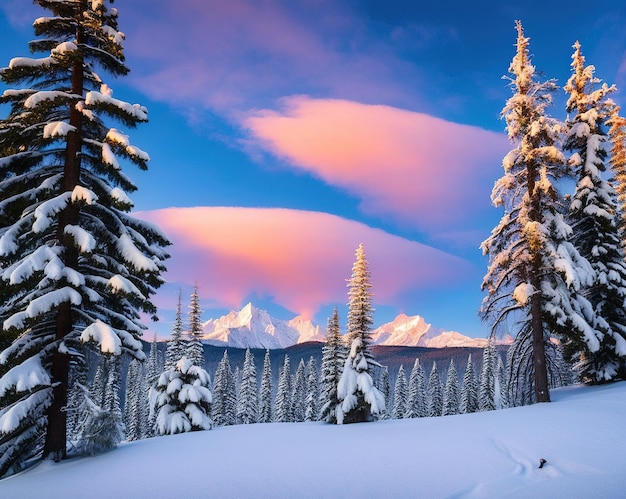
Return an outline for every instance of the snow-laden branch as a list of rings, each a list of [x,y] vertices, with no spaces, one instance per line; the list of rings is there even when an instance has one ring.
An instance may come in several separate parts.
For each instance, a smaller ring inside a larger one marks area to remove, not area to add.
[[[19,392],[31,391],[38,386],[45,386],[50,384],[50,378],[47,371],[42,367],[39,355],[27,358],[23,363],[17,365],[12,368],[0,378],[0,400],[4,397],[6,393],[12,390]]]
[[[80,337],[81,342],[94,342],[99,348],[102,353],[109,353],[117,356],[121,354],[121,341],[116,331],[110,326],[99,320],[84,329]]]
[[[142,271],[155,272],[159,271],[158,265],[154,261],[143,254],[135,245],[128,233],[124,233],[118,238],[116,245],[118,250],[121,254],[125,261],[133,265],[138,270]]]

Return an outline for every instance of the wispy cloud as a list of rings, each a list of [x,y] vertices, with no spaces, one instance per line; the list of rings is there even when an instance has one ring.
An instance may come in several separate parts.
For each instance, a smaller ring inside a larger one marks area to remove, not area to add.
[[[461,283],[467,277],[470,266],[466,261],[430,247],[336,216],[323,213],[279,209],[210,207],[174,208],[138,213],[139,217],[157,223],[173,241],[167,276],[174,276],[181,285],[187,286],[195,281],[202,283],[201,294],[218,307],[235,308],[254,295],[272,300],[275,304],[311,318],[322,306],[346,302],[346,279],[349,277],[356,247],[363,242],[371,268],[376,304],[410,308],[412,294],[425,290],[432,290]]]
[[[133,54],[133,73],[129,78],[143,91],[155,98],[180,105],[205,107],[220,113],[230,113],[273,103],[278,98],[295,93],[351,98],[367,102],[406,102],[408,93],[415,99],[414,87],[419,83],[418,70],[395,52],[396,45],[404,42],[374,36],[369,25],[345,2],[318,0],[314,2],[275,2],[252,0],[182,0],[175,2],[168,0],[152,0],[149,13],[130,3],[124,11],[131,33],[126,42],[127,52]]]
[[[316,99],[299,96],[285,99],[280,110],[264,110],[252,113],[244,121],[255,145],[285,160],[288,165],[309,172],[330,184],[341,187],[362,200],[361,207],[365,212],[382,214],[431,233],[472,228],[473,221],[489,209],[490,181],[500,173],[501,158],[509,147],[506,136],[475,127],[453,123],[427,115],[386,106],[369,105],[343,100]]]

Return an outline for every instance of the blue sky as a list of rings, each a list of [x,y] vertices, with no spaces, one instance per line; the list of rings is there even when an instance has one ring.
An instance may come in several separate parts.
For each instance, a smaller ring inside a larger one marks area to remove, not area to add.
[[[131,75],[117,81],[103,76],[118,98],[147,105],[151,121],[128,132],[134,143],[151,154],[150,171],[126,170],[140,188],[132,195],[138,215],[157,222],[174,242],[166,284],[155,298],[162,320],[149,326],[161,336],[169,334],[177,289],[188,295],[197,280],[206,320],[251,301],[284,319],[301,313],[324,325],[334,305],[345,313],[346,286],[357,245],[363,241],[372,272],[376,326],[392,319],[398,313],[419,314],[435,326],[481,337],[489,331],[476,316],[483,296],[479,288],[487,264],[478,247],[502,214],[488,201],[492,184],[502,174],[501,159],[509,147],[499,114],[511,92],[503,78],[514,54],[515,20],[522,20],[537,70],[564,85],[569,75],[573,42],[579,40],[588,63],[596,66],[596,76],[619,87],[613,99],[623,105],[626,82],[626,11],[623,1],[573,2],[503,1],[451,2],[312,0],[294,2],[262,0],[137,0],[114,3],[120,12],[120,29],[126,34],[125,51]],[[27,53],[27,41],[33,38],[32,21],[47,12],[22,0],[5,0],[0,8],[0,65]],[[564,94],[557,95],[552,115],[564,119]]]

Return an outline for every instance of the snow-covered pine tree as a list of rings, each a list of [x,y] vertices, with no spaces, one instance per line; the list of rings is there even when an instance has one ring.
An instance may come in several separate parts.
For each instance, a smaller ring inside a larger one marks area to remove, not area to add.
[[[412,369],[410,375],[408,387],[408,394],[406,412],[405,418],[426,417],[428,412],[428,404],[426,403],[425,386],[425,374],[418,359],[416,358]]]
[[[626,255],[626,117],[620,116],[620,107],[616,105],[612,107],[610,120],[606,123],[610,125],[609,136],[611,144],[610,155],[610,166],[613,176],[613,182],[617,197],[617,209],[618,213],[617,222],[621,240],[622,250]]]
[[[600,80],[594,76],[595,67],[586,64],[580,44],[576,41],[572,58],[572,74],[564,88],[567,93],[568,130],[564,148],[571,153],[570,164],[577,173],[578,181],[570,205],[570,224],[573,230],[572,242],[583,257],[587,259],[595,272],[597,278],[582,290],[596,313],[596,320],[593,326],[597,332],[593,335],[574,330],[561,338],[563,348],[568,360],[576,359],[581,379],[593,383],[607,382],[626,375],[626,309],[623,304],[626,297],[626,266],[618,227],[619,219],[613,186],[601,176],[607,169],[608,122],[615,103],[608,97],[615,89],[614,85],[610,87],[605,83],[598,87]]]
[[[270,351],[266,350],[263,367],[263,371],[261,381],[261,386],[259,398],[259,422],[264,423],[268,423],[272,422],[272,374],[271,366]]]
[[[87,361],[85,357],[85,346],[80,344],[77,348],[76,354],[73,357],[70,372],[70,388],[68,394],[68,401],[66,409],[67,415],[67,433],[68,441],[76,441],[81,415],[80,408],[86,393],[88,393],[88,374]]]
[[[337,423],[342,424],[371,421],[383,415],[386,409],[384,396],[374,385],[372,378],[368,371],[368,363],[366,355],[366,349],[360,337],[356,337],[352,342],[350,352],[344,364],[344,368],[338,385],[337,392],[339,403],[337,407]]]
[[[209,387],[211,378],[203,368],[193,364],[190,360],[183,356],[177,363],[174,369],[166,370],[160,375],[156,389],[156,430],[159,435],[174,434],[191,431],[210,430],[213,425],[211,414],[212,395]]]
[[[390,413],[392,406],[392,399],[391,386],[388,368],[388,366],[383,366],[383,368],[379,370],[379,377],[378,381],[377,386],[382,394],[385,402],[385,411],[380,415],[380,419],[390,419]]]
[[[459,414],[459,389],[458,376],[454,361],[452,358],[447,373],[447,377],[444,392],[444,396],[442,416]]]
[[[508,348],[506,360],[506,366],[508,373],[508,398],[510,406],[519,406],[531,404],[533,400],[534,384],[534,375],[532,367],[532,362],[531,343],[528,338],[528,333],[524,336],[518,334],[514,341]]]
[[[292,399],[291,372],[289,355],[285,355],[283,367],[280,371],[274,407],[274,422],[293,422]]]
[[[568,174],[565,158],[560,149],[561,124],[547,115],[546,110],[552,102],[552,92],[557,88],[554,81],[538,82],[529,54],[529,39],[525,37],[521,23],[517,21],[517,50],[509,69],[511,85],[514,94],[507,102],[502,113],[506,120],[508,136],[515,146],[503,159],[504,176],[496,182],[491,196],[494,206],[504,208],[504,216],[489,238],[482,243],[483,253],[489,255],[489,267],[481,288],[487,291],[481,311],[483,319],[492,319],[492,335],[509,319],[519,325],[518,336],[531,347],[518,350],[530,356],[536,402],[550,402],[545,350],[550,333],[565,336],[575,330],[589,338],[596,336],[584,313],[590,309],[589,304],[578,291],[592,281],[594,272],[591,267],[568,240],[572,228],[563,220],[564,200],[555,187],[555,182]]]
[[[124,439],[125,431],[120,401],[121,375],[121,365],[119,356],[112,356],[107,360],[109,364],[107,383],[105,389],[104,409],[110,413],[109,422],[112,430],[110,440],[111,444],[110,448],[114,448],[120,442]]]
[[[91,395],[85,398],[79,428],[76,445],[79,453],[91,455],[115,448],[124,439],[124,429],[119,399],[120,379],[120,369],[119,356],[107,355],[98,367],[91,390]]]
[[[303,359],[301,359],[296,370],[294,377],[293,375],[291,402],[292,400],[292,406],[293,422],[302,422],[305,420],[306,406],[306,366]]]
[[[496,410],[503,409],[509,407],[508,394],[508,387],[507,370],[500,355],[496,354],[495,376],[494,379],[495,382],[494,387],[495,400],[494,401]],[[551,387],[559,386],[551,383]]]
[[[380,366],[374,361],[370,351],[371,339],[371,330],[373,323],[373,308],[371,302],[372,297],[369,267],[362,243],[356,250],[356,259],[352,269],[351,277],[348,281],[349,293],[347,331],[347,340],[350,347],[350,354],[345,361],[337,392],[340,403],[337,407],[337,420],[338,424],[372,420],[374,417],[383,416],[385,409],[385,402],[384,397],[374,385],[371,371],[373,366]]]
[[[408,394],[406,377],[403,365],[400,365],[394,388],[393,407],[391,414],[392,419],[401,419],[405,418]]]
[[[185,345],[182,336],[183,329],[181,303],[181,293],[179,289],[178,299],[174,323],[173,324],[171,338],[168,342],[166,351],[164,369],[169,370],[175,367],[177,362],[185,354]]]
[[[461,389],[460,412],[464,414],[476,412],[479,410],[478,399],[478,389],[471,354],[469,354],[465,372],[463,379],[463,384]]]
[[[495,398],[496,357],[495,342],[493,335],[489,338],[488,345],[483,350],[483,354],[482,367],[479,379],[478,402],[480,411],[490,411],[496,409]]]
[[[322,349],[322,372],[321,377],[322,387],[320,397],[320,412],[319,419],[329,423],[336,423],[336,408],[338,404],[337,389],[345,358],[343,354],[343,342],[341,338],[339,318],[337,308],[334,308],[332,315],[328,320],[327,329],[326,341]]]
[[[124,409],[124,421],[126,432],[126,441],[132,441],[142,439],[147,437],[148,417],[148,409],[147,386],[144,365],[135,358],[129,363],[126,381],[126,387]]]
[[[222,358],[215,373],[213,388],[212,417],[216,426],[226,426],[236,424],[236,412],[237,404],[235,382],[227,351],[225,350]]]
[[[144,329],[139,312],[156,313],[150,298],[161,284],[168,241],[154,226],[130,217],[132,202],[126,193],[137,189],[121,169],[119,159],[126,159],[146,170],[149,155],[130,144],[128,136],[106,124],[105,118],[114,118],[129,128],[147,120],[146,108],[113,98],[111,90],[95,71],[95,67],[115,77],[128,73],[123,54],[123,34],[118,31],[118,11],[108,7],[109,1],[78,0],[69,2],[35,0],[52,15],[37,18],[34,24],[37,39],[29,43],[31,51],[48,54],[43,58],[15,57],[0,72],[0,77],[9,88],[0,99],[10,113],[0,123],[0,251],[3,329],[15,340],[0,356],[2,371],[2,384],[16,395],[0,400],[1,439],[22,447],[19,457],[42,451],[43,456],[57,460],[66,457],[66,411],[70,355],[65,342],[74,336],[95,343],[102,353],[118,355],[124,352],[143,359],[140,338]],[[4,459],[0,475],[14,464]],[[39,428],[45,428],[45,441],[42,449]]]
[[[348,296],[349,297],[348,308],[347,331],[346,340],[349,347],[356,338],[361,339],[361,346],[363,353],[369,364],[372,359],[370,350],[371,340],[371,331],[373,324],[373,314],[374,310],[372,306],[371,277],[368,263],[366,259],[363,244],[360,244],[355,253],[356,259],[353,265],[351,277],[347,281],[347,285],[349,289]]]
[[[436,363],[434,361],[429,377],[427,391],[428,389],[428,400],[429,404],[428,411],[428,417],[434,417],[441,416],[443,411],[443,389]]]
[[[155,333],[152,340],[149,352],[146,368],[146,382],[148,393],[148,419],[147,436],[150,437],[155,435],[156,413],[155,409],[156,397],[156,386],[163,370],[160,363],[156,333]]]
[[[198,292],[198,284],[196,283],[190,299],[188,320],[189,322],[189,338],[186,345],[185,354],[192,363],[200,367],[204,367],[204,349],[200,339],[203,332],[201,318],[201,311]]]
[[[248,347],[245,353],[242,375],[242,379],[237,404],[237,421],[241,424],[248,424],[257,423],[258,419],[258,389],[256,368],[254,362],[254,356]]]
[[[108,378],[108,370],[109,364],[106,358],[102,358],[96,369],[90,388],[90,397],[94,403],[100,407],[104,406],[106,386]]]
[[[320,394],[319,391],[319,375],[315,358],[312,355],[306,365],[306,386],[305,391],[306,395],[305,402],[305,421],[316,421],[318,417],[319,413],[318,403]]]

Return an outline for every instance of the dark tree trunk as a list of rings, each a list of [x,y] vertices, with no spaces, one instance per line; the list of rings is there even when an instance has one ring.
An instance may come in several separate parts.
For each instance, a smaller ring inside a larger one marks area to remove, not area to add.
[[[53,386],[52,403],[48,410],[48,420],[43,453],[43,457],[57,461],[66,457],[67,424],[66,408],[70,362],[69,355],[62,353],[56,349],[52,356],[51,374]],[[76,129],[67,134],[66,154],[64,167],[63,190],[70,193],[80,183],[80,157],[82,142],[82,113],[71,104],[68,123]],[[57,240],[65,247],[64,262],[67,267],[78,270],[78,251],[65,234],[65,226],[79,223],[79,208],[71,204],[60,213],[57,234]],[[55,339],[58,345],[74,328],[71,302],[65,302],[58,307],[55,332]],[[82,57],[72,65],[72,94],[83,95],[83,62]],[[77,15],[77,27],[76,43],[80,50],[86,41],[81,26],[83,13],[87,8],[85,0],[81,0]]]
[[[533,361],[534,371],[535,393],[536,402],[550,402],[550,397],[548,384],[548,380],[545,351],[542,315],[541,298],[540,293],[534,293],[531,297],[531,315],[532,337]]]
[[[550,402],[544,340],[542,300],[541,295],[541,283],[539,277],[542,265],[541,251],[543,250],[543,246],[530,244],[530,249],[533,254],[532,268],[530,274],[530,282],[535,290],[531,297],[530,311],[531,315],[532,341],[533,360],[536,402]],[[527,166],[528,180],[528,191],[531,198],[531,207],[529,213],[529,218],[534,221],[541,222],[541,200],[540,193],[535,187],[535,180],[538,175],[537,166],[531,161]]]

